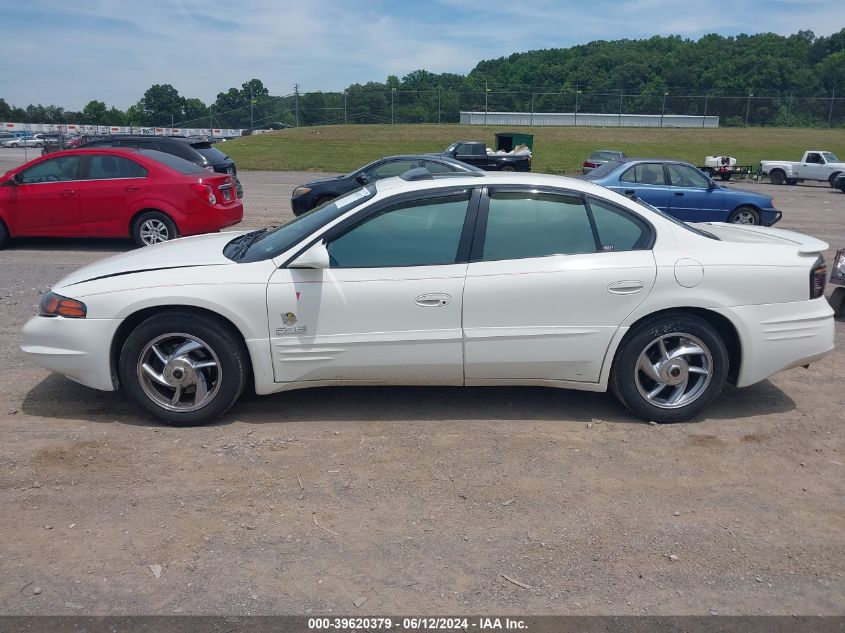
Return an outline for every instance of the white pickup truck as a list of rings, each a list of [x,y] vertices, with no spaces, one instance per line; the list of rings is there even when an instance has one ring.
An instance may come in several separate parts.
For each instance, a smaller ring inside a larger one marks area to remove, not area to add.
[[[761,161],[758,173],[769,176],[771,184],[794,184],[805,180],[826,181],[833,187],[837,176],[845,172],[845,163],[841,162],[831,151],[809,150],[804,153],[802,160],[798,162],[786,161]]]

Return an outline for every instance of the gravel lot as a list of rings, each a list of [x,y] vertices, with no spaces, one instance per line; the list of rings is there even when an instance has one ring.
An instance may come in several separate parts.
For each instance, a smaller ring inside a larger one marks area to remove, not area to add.
[[[0,500],[4,529],[0,553],[0,614],[303,614],[504,612],[518,614],[845,614],[845,368],[845,323],[837,322],[837,351],[807,370],[795,369],[744,390],[730,389],[695,423],[651,427],[629,416],[610,395],[527,388],[357,388],[302,391],[240,401],[218,425],[187,429],[165,428],[114,394],[94,391],[30,365],[19,351],[20,328],[33,313],[40,291],[80,265],[132,247],[128,240],[24,240],[0,252],[0,295],[4,309],[0,338]],[[774,186],[750,183],[747,188],[772,193],[785,215],[779,226],[802,231],[845,246],[845,195],[824,186]],[[289,191],[315,174],[244,172],[246,227],[257,227],[289,217]],[[0,173],[23,161],[23,150],[0,150]]]

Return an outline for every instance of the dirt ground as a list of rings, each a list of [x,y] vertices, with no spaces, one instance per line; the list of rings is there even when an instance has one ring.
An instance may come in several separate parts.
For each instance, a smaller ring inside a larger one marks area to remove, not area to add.
[[[0,252],[0,446],[0,614],[435,614],[494,612],[520,614],[845,614],[845,322],[837,322],[837,350],[811,368],[790,370],[742,391],[731,388],[694,423],[655,427],[631,417],[610,395],[528,388],[357,388],[302,391],[240,401],[217,425],[186,429],[166,428],[115,394],[94,391],[31,365],[19,352],[20,328],[33,313],[40,293],[77,266],[132,247],[128,241],[26,240]],[[785,217],[781,224],[845,246],[845,195],[822,186],[775,186],[751,183],[746,187],[773,194]],[[244,171],[246,227],[262,226],[289,216],[289,191],[315,174]],[[22,159],[12,150],[0,151],[0,173]]]

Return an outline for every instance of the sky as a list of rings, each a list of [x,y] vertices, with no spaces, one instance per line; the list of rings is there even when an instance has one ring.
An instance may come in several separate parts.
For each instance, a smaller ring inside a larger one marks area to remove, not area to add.
[[[416,69],[467,74],[481,59],[492,59],[527,50],[571,46],[601,39],[646,38],[655,35],[679,35],[693,39],[707,33],[729,34],[771,32],[786,35],[805,29],[826,36],[845,26],[842,0],[708,0],[693,2],[663,0],[590,1],[546,0],[317,0],[229,0],[221,3],[204,0],[25,0],[0,0],[4,5],[0,53],[0,96],[12,105],[53,104],[75,111],[94,98],[123,109],[138,101],[153,83],[170,83],[184,96],[213,102],[217,94],[254,78],[261,79],[273,95],[287,95],[297,83],[302,91],[337,91],[354,82],[385,81],[388,75],[403,76]]]

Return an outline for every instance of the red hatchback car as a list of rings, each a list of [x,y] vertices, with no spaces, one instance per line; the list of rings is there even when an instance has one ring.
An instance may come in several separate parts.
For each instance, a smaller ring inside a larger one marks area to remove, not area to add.
[[[236,195],[233,179],[228,175],[209,172],[186,160],[159,151],[110,148],[56,152],[33,160],[0,177],[0,248],[9,237],[39,236],[47,237],[131,237],[140,245],[148,245],[184,236],[216,231],[239,223],[243,216],[243,207]]]

